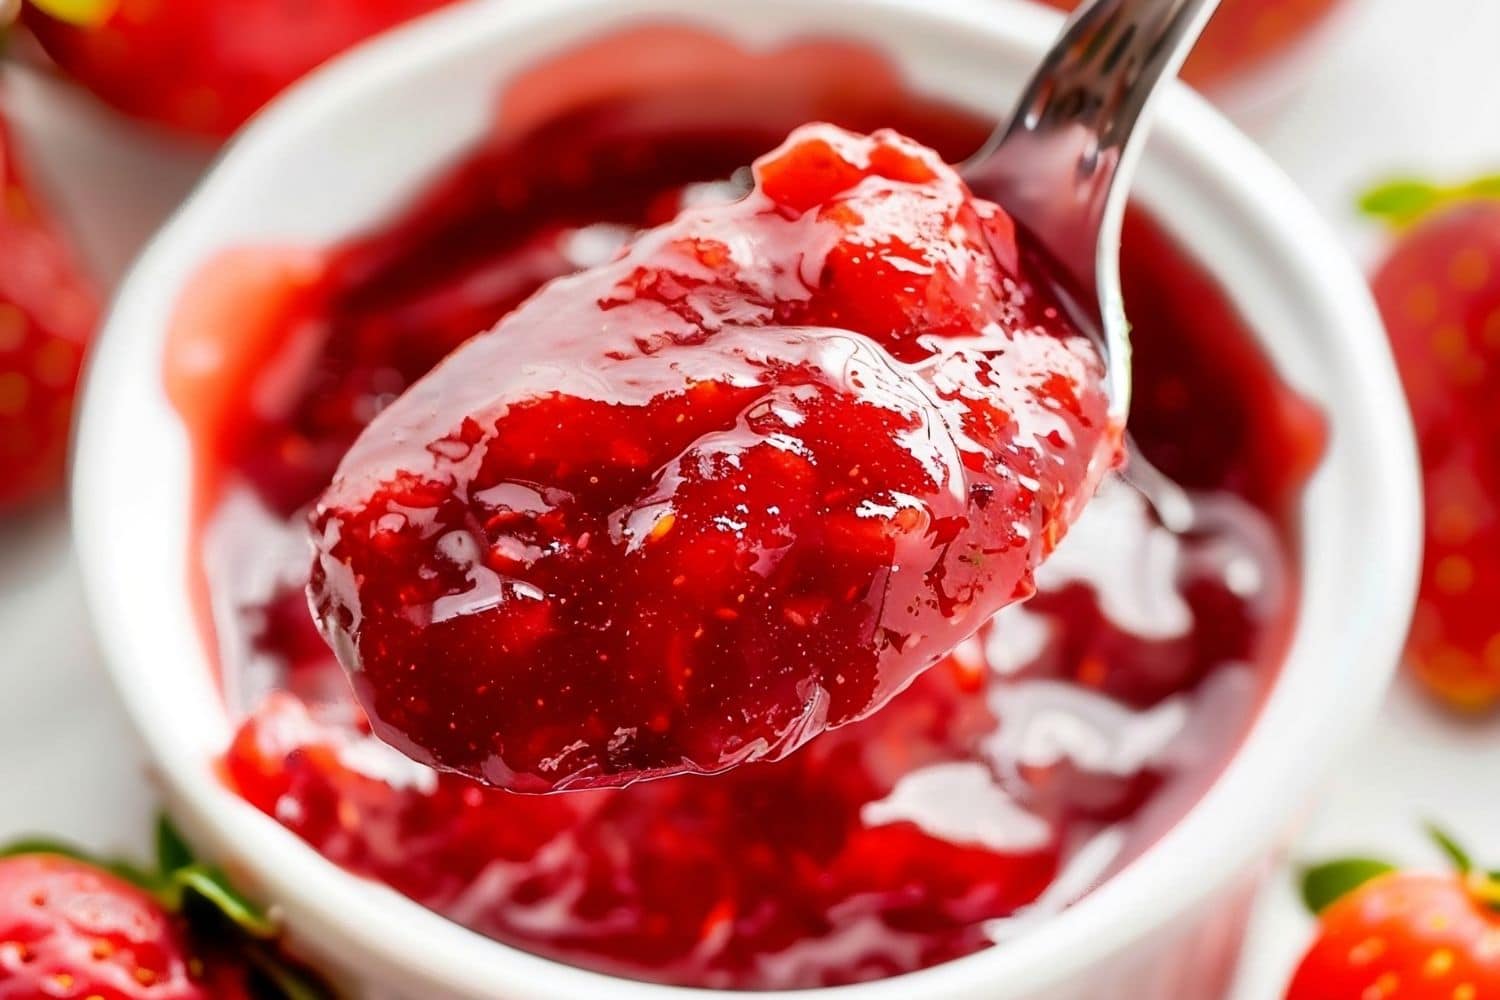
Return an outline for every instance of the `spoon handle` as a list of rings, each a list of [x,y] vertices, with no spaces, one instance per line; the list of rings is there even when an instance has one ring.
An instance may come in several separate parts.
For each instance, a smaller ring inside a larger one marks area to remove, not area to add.
[[[1162,77],[1177,72],[1219,0],[1092,0],[1077,11],[1027,86],[1012,118],[963,169],[980,194],[989,187],[1005,191],[1004,207],[1033,232],[1045,234],[1055,257],[1064,262],[1092,262],[1101,234],[1115,238],[1106,213],[1123,211],[1123,186],[1116,206],[1110,204],[1116,176],[1127,169],[1139,147],[1137,126]],[[1084,290],[1095,290],[1092,272],[1075,274]]]
[[[1032,80],[1008,129],[1034,131],[1076,124],[1088,127],[1099,138],[1101,150],[1119,149],[1128,141],[1150,96],[1163,76],[1176,73],[1216,6],[1218,0],[1097,0],[1088,4],[1068,23],[1060,40]]]

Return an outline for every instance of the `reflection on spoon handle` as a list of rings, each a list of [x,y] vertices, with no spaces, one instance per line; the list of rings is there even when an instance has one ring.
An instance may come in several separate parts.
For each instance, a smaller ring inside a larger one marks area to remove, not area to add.
[[[1091,0],[1075,13],[1027,86],[1009,123],[996,132],[985,149],[970,161],[969,169],[978,174],[988,174],[988,159],[1024,133],[1038,137],[1081,130],[1094,139],[1078,161],[1076,174],[1063,183],[1106,191],[1160,78],[1176,74],[1219,0]]]
[[[1101,150],[1117,150],[1127,142],[1160,78],[1175,74],[1217,5],[1217,0],[1096,0],[1083,6],[1068,23],[1061,38],[1031,82],[1007,131],[1037,131],[1082,124],[1099,137]]]
[[[1118,247],[1128,183],[1145,131],[1137,128],[1162,78],[1177,71],[1218,4],[1218,0],[1089,0],[1073,16],[1026,87],[1012,117],[962,169],[974,192],[996,201],[1047,247],[1083,316],[1095,320],[1109,349],[1113,395],[1122,410],[1128,399],[1128,344],[1118,284]]]

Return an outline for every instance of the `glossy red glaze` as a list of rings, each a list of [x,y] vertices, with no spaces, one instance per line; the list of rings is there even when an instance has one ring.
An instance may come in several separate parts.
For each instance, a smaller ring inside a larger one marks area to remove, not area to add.
[[[1315,415],[1279,382],[1217,286],[1144,216],[1128,219],[1124,274],[1139,359],[1133,419],[1137,446],[1168,478],[1190,488],[1191,525],[1166,528],[1131,486],[1113,476],[1037,578],[1038,594],[1005,611],[872,717],[828,733],[781,761],[560,796],[516,795],[420,767],[375,739],[305,610],[304,512],[369,417],[471,330],[494,323],[543,279],[609,259],[634,226],[666,222],[684,200],[733,198],[744,185],[718,183],[804,121],[822,118],[867,131],[888,123],[958,160],[984,137],[986,124],[904,94],[861,57],[858,88],[828,91],[811,80],[850,79],[853,53],[739,58],[735,87],[591,95],[578,106],[528,118],[523,132],[502,130],[396,220],[326,254],[248,251],[204,272],[197,324],[245,347],[220,370],[174,381],[179,406],[215,419],[193,422],[206,511],[200,565],[212,588],[228,701],[247,718],[225,760],[226,776],[249,800],[331,858],[496,939],[585,967],[664,982],[758,989],[840,984],[898,974],[976,951],[1021,932],[1136,855],[1189,807],[1237,745],[1276,669],[1295,604],[1290,551],[1293,504],[1322,437]],[[235,274],[264,278],[276,259],[287,265],[284,282],[236,282]],[[721,47],[699,40],[690,50],[731,65]],[[741,101],[746,77],[756,81],[756,103]]]
[[[1032,570],[1064,534],[1118,453],[1097,349],[1055,307],[1011,221],[996,205],[975,199],[937,155],[889,130],[866,137],[824,125],[803,127],[754,166],[755,187],[742,199],[686,209],[675,221],[641,235],[615,260],[548,285],[487,333],[470,340],[381,413],[355,443],[314,509],[310,603],[380,737],[417,760],[517,791],[602,786],[676,773],[713,773],[755,759],[779,759],[825,730],[869,715],[1005,605],[1032,594]]]

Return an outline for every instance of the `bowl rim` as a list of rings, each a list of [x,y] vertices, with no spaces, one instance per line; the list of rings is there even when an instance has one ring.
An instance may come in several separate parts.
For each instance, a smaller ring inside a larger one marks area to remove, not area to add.
[[[846,1000],[894,1000],[915,995],[1019,997],[1058,983],[1205,901],[1256,859],[1362,722],[1372,717],[1397,660],[1416,592],[1421,511],[1414,443],[1401,389],[1368,288],[1346,251],[1279,169],[1211,107],[1178,86],[1159,104],[1158,145],[1198,169],[1233,211],[1257,223],[1256,238],[1307,279],[1300,291],[1341,323],[1330,344],[1354,398],[1331,404],[1359,415],[1353,439],[1362,449],[1366,515],[1381,545],[1349,583],[1372,610],[1346,638],[1347,662],[1293,664],[1290,653],[1252,728],[1224,769],[1176,825],[1090,895],[1016,940],[933,968],[836,990]],[[662,986],[587,971],[494,942],[341,869],[222,785],[215,768],[174,726],[169,703],[156,696],[163,665],[120,639],[151,627],[139,619],[139,588],[118,585],[131,568],[122,563],[109,498],[118,483],[109,458],[131,425],[110,373],[150,352],[167,322],[147,291],[169,283],[184,267],[183,235],[236,187],[239,164],[282,143],[303,117],[335,106],[347,93],[393,80],[544,21],[635,12],[688,13],[702,0],[490,0],[453,6],[359,47],[288,91],[236,138],[134,265],[118,292],[87,371],[75,448],[72,512],[86,595],[113,678],[173,802],[192,815],[191,825],[238,858],[260,884],[309,926],[293,926],[297,936],[324,936],[378,967],[467,996],[656,998],[721,997],[725,991]],[[940,7],[917,0],[819,0],[823,8],[965,32],[1039,53],[1055,32],[1059,16],[1020,5],[1000,19],[991,0],[956,0]],[[1291,703],[1288,688],[1322,691],[1317,706]],[[200,638],[198,663],[169,665],[172,670],[203,670],[210,664]],[[773,996],[828,997],[829,989],[772,992]]]

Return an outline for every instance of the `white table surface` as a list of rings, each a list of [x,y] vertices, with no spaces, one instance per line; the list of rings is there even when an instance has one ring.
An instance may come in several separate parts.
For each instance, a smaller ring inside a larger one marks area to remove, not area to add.
[[[1351,205],[1359,190],[1391,173],[1409,171],[1456,178],[1500,167],[1500,4],[1493,0],[1350,0],[1357,8],[1319,58],[1309,84],[1286,106],[1251,129],[1365,259],[1377,251],[1380,234],[1357,217]],[[90,630],[62,515],[43,514],[0,525],[0,839],[25,831],[48,831],[106,849],[142,848],[154,807],[149,770],[103,672]],[[1439,818],[1500,864],[1500,799],[1484,792],[1500,769],[1500,721],[1460,724],[1436,712],[1403,682],[1392,692],[1377,727],[1355,746],[1291,855],[1308,859],[1349,850],[1375,851],[1415,862],[1437,862],[1419,831],[1422,819]],[[204,153],[114,118],[70,91],[11,70],[4,75],[8,108],[54,201],[66,216],[84,222],[85,252],[97,273],[116,280],[142,242],[186,192],[209,158]],[[1236,1000],[1274,1000],[1310,931],[1285,877],[1272,880],[1254,920]]]

